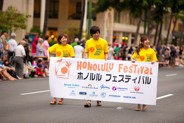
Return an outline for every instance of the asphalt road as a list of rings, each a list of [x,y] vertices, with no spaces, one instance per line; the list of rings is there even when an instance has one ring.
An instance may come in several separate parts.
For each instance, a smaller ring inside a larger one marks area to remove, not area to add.
[[[108,102],[102,102],[103,106],[101,107],[96,107],[96,102],[92,102],[92,108],[84,108],[83,106],[86,101],[80,100],[65,99],[63,105],[55,105],[53,106],[49,105],[50,99],[50,94],[49,89],[48,78],[41,79],[37,78],[24,80],[12,81],[0,81],[0,123],[184,123],[184,68],[160,68],[159,71],[157,99],[157,106],[149,106],[147,112],[138,112],[133,109],[137,106],[133,104],[116,103]]]

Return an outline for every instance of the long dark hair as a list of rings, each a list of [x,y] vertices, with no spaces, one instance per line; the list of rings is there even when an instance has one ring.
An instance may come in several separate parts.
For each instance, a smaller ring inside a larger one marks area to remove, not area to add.
[[[144,47],[144,41],[148,39],[149,38],[145,35],[141,36],[140,42],[138,48],[137,47],[136,52],[139,56],[139,53],[140,49]]]
[[[61,41],[60,41],[62,37],[68,38],[68,35],[63,33],[64,34],[59,35],[57,41],[58,39],[58,43],[61,44]]]

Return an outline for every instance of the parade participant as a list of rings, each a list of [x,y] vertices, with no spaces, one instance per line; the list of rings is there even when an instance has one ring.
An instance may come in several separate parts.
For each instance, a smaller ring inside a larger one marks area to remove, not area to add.
[[[154,62],[157,62],[156,52],[151,48],[150,47],[150,42],[147,37],[148,36],[142,36],[140,40],[140,43],[138,48],[137,48],[132,56],[131,61],[134,62],[137,60],[137,61],[144,62],[151,62],[151,64],[154,64]],[[141,108],[141,104],[138,104],[135,110],[138,111],[142,111],[140,110],[145,111],[146,111],[147,107],[144,103],[142,106],[142,110]]]
[[[94,59],[103,59],[107,60],[108,58],[108,45],[107,41],[101,38],[100,37],[100,28],[97,26],[92,26],[90,30],[91,39],[90,37],[90,39],[86,41],[85,52],[85,58]],[[87,100],[86,105],[85,103],[84,107],[91,107],[91,100]],[[101,101],[97,101],[97,106],[101,106]]]
[[[60,35],[59,35],[58,39],[58,43],[57,43],[52,46],[48,48],[47,55],[49,61],[50,57],[50,53],[56,53],[56,57],[62,57],[73,58],[75,56],[73,47],[71,45],[67,44],[68,36],[66,34],[62,34]],[[57,99],[55,96],[50,103],[52,105],[56,104],[57,100]],[[60,105],[64,104],[63,103],[63,98],[61,98],[58,103]]]

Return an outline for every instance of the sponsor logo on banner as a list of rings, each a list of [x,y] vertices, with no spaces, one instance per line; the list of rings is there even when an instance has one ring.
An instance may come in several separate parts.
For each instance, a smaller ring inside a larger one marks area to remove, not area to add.
[[[76,94],[74,90],[73,90],[70,92],[70,96],[76,96]]]
[[[142,89],[138,86],[136,86],[132,89],[134,90],[129,93],[141,94],[145,94],[139,90],[141,90]]]
[[[114,91],[127,91],[128,89],[129,88],[125,88],[113,86],[112,89]]]
[[[106,93],[104,92],[103,92],[99,95],[103,98],[107,97],[106,96]]]
[[[82,88],[91,89],[98,89],[98,87],[94,87],[90,84],[87,85],[89,86],[82,86]]]
[[[79,92],[79,95],[87,95],[87,92]]]
[[[78,84],[72,84],[64,83],[64,86],[69,88],[73,88],[80,87],[80,85]]]
[[[91,92],[93,93],[89,94],[90,97],[97,97],[98,96],[95,92]]]
[[[135,86],[134,89],[137,93],[140,89],[140,87],[139,86]]]
[[[60,59],[56,61],[55,66],[55,76],[58,78],[69,79],[70,73],[70,67],[72,63],[68,61],[63,62],[62,59]]]
[[[125,98],[136,99],[136,97],[132,96],[123,96],[123,98]]]
[[[118,98],[122,96],[118,95],[109,95],[109,97],[117,97]]]
[[[111,88],[105,85],[103,83],[100,87],[100,89],[109,89]]]

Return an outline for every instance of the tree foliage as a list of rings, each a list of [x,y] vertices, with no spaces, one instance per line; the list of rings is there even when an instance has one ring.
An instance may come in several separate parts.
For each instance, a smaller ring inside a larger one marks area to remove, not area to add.
[[[0,29],[3,30],[12,31],[16,31],[18,29],[26,29],[27,25],[26,27],[27,18],[30,16],[21,13],[15,8],[11,6],[9,7],[8,7],[6,11],[0,11]]]
[[[151,19],[155,21],[157,23],[162,23],[163,19],[163,15],[168,12],[177,13],[178,13],[182,10],[184,10],[184,0],[98,0],[96,10],[97,12],[101,12],[105,11],[109,8],[111,7],[118,11],[121,11],[126,10],[130,11],[130,14],[137,18],[143,15],[144,11],[152,11],[151,15]]]
[[[146,24],[147,22],[148,28],[147,35],[149,36],[154,28],[157,27],[154,25],[160,25],[159,37],[160,37],[162,32],[161,26],[163,22],[163,19],[164,15],[168,13],[175,17],[180,15],[177,14],[182,13],[180,12],[184,10],[184,0],[98,0],[96,10],[98,11],[96,12],[101,12],[105,11],[109,8],[111,7],[118,11],[121,11],[128,10],[130,13],[134,18],[138,18]],[[170,21],[172,21],[172,17],[170,19]]]

